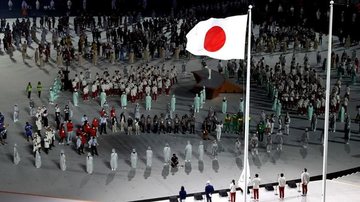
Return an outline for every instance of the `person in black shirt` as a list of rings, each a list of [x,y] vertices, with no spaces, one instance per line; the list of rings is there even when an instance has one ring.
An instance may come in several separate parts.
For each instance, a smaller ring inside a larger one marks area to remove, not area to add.
[[[175,153],[174,155],[173,153],[173,157],[171,159],[171,167],[173,167],[174,168],[178,166],[179,162],[178,163],[178,158]]]

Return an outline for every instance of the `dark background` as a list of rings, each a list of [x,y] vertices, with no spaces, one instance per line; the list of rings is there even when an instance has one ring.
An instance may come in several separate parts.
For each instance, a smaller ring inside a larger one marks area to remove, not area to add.
[[[272,0],[271,2],[268,0],[116,0],[117,7],[116,11],[111,10],[111,4],[112,0],[87,0],[87,8],[86,12],[82,10],[82,0],[72,0],[72,8],[69,15],[81,15],[85,14],[94,15],[131,15],[135,16],[140,13],[144,16],[171,16],[181,18],[188,17],[192,15],[198,20],[202,20],[211,17],[224,17],[241,14],[246,14],[249,4],[254,5],[253,12],[253,21],[257,24],[275,21],[281,25],[299,25],[305,27],[311,27],[318,31],[326,34],[328,31],[328,17],[326,14],[329,9],[329,0]],[[334,13],[334,35],[341,34],[345,37],[349,34],[355,39],[360,39],[360,29],[355,29],[360,26],[360,0],[335,0]],[[42,6],[50,4],[50,0],[40,0],[41,8],[38,12],[34,9],[36,0],[26,0],[31,8],[28,13],[29,17],[46,15],[51,16],[62,16],[68,14],[67,5],[67,0],[55,0],[56,11],[45,11]],[[8,0],[0,0],[0,17],[4,18],[17,17],[21,17],[21,4],[22,0],[12,0],[14,5],[12,11],[8,11]],[[295,9],[295,16],[289,16],[289,8],[293,5]],[[304,18],[308,19],[304,22],[299,16],[301,7],[304,11]],[[277,10],[280,3],[284,10],[283,14],[279,15]],[[320,20],[316,20],[316,11],[319,9],[322,14]],[[352,15],[357,12],[356,22],[352,23]],[[345,23],[340,22],[342,12],[344,12]],[[268,12],[264,11],[267,4]]]

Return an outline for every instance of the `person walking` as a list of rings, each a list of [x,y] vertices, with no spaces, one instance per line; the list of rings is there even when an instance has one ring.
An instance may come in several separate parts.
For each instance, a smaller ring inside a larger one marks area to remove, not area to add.
[[[26,88],[26,91],[28,96],[27,96],[29,100],[31,97],[32,87],[31,82],[29,82]]]
[[[91,151],[91,155],[94,156],[94,154],[98,156],[97,145],[98,145],[96,137],[91,137],[91,138],[88,143],[89,147]]]
[[[32,124],[31,126],[29,122],[26,122],[25,129],[25,134],[27,138],[28,143],[29,142],[31,137],[31,141],[33,139],[33,135],[31,134],[33,134],[32,129],[33,129]]]
[[[180,202],[184,202],[186,199],[187,194],[185,190],[184,186],[181,186],[181,190],[179,192],[179,198]]]
[[[309,139],[309,135],[308,128],[305,128],[305,132],[302,134],[301,143],[302,141],[302,146],[305,150],[307,148]]]
[[[213,160],[217,160],[218,150],[218,145],[216,141],[215,139],[212,144],[211,150],[212,148],[211,152],[213,159]]]
[[[100,135],[104,134],[102,133],[107,134],[106,130],[107,120],[106,116],[102,116],[101,118],[100,116]]]
[[[344,127],[344,135],[345,143],[348,144],[349,144],[351,137],[351,120],[349,115],[346,115]]]
[[[259,199],[259,188],[261,180],[262,179],[260,179],[258,174],[255,174],[255,178],[252,180],[253,188],[254,200],[258,201]]]
[[[284,199],[284,191],[286,183],[286,178],[285,178],[283,173],[281,173],[279,178],[278,178],[279,194],[280,199]]]
[[[222,132],[223,124],[221,121],[220,122],[216,124],[216,130],[215,128],[216,134],[217,141],[220,141]]]
[[[304,168],[304,169],[301,175],[302,192],[302,196],[306,196],[307,194],[308,188],[308,184],[310,181],[310,176],[308,172],[307,173],[307,168]]]
[[[39,80],[37,86],[38,97],[40,98],[41,96],[42,88],[43,88],[41,83]]]
[[[185,149],[185,164],[186,162],[190,163],[192,158],[192,144],[191,146],[190,141],[188,141],[186,146]]]
[[[66,125],[67,133],[67,145],[68,145],[72,142],[73,138],[73,132],[74,134],[73,130],[74,126],[71,120],[69,120]]]
[[[229,187],[230,191],[230,202],[235,202],[236,198],[236,187],[235,180],[233,179],[230,184],[230,189]]]
[[[205,188],[206,200],[208,202],[212,202],[212,195],[214,191],[214,187],[210,184],[210,181],[207,181]]]

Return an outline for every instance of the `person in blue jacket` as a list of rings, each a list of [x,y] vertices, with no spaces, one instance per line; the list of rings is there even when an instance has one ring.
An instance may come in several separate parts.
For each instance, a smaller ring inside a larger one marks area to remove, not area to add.
[[[186,198],[187,194],[185,190],[184,186],[181,186],[181,190],[179,192],[179,196],[180,202],[184,202]]]
[[[28,142],[30,137],[32,140],[32,126],[28,123],[30,122],[26,122],[25,129],[25,133],[27,137],[27,140]]]
[[[212,202],[212,195],[214,191],[214,187],[210,184],[210,181],[207,181],[205,188],[206,200],[208,202]]]

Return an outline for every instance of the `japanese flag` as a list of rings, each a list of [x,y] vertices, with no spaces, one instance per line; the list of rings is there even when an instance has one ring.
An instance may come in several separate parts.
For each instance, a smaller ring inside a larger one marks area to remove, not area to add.
[[[195,55],[199,55],[208,56],[212,58],[224,60],[235,59],[244,59],[245,46],[245,42],[247,23],[247,15],[239,15],[220,19],[212,18],[205,21],[202,21],[195,25],[186,36],[187,38],[187,43],[186,50]]]

